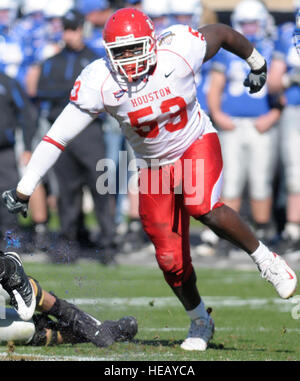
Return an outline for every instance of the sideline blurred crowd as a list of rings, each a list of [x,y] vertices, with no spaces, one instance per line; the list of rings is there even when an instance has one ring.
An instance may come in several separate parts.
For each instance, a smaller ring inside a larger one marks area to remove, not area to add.
[[[259,238],[283,254],[300,250],[300,60],[294,44],[295,20],[278,26],[262,0],[240,0],[231,13],[231,26],[245,35],[268,62],[268,84],[257,94],[249,94],[242,81],[250,69],[243,60],[223,50],[203,66],[196,78],[200,105],[210,116],[219,131],[224,160],[223,201],[246,217]],[[13,188],[29,160],[32,151],[68,102],[71,90],[78,75],[87,64],[106,55],[102,40],[102,27],[116,7],[125,6],[138,7],[152,18],[158,35],[165,28],[173,24],[187,24],[193,28],[218,21],[217,14],[198,0],[129,0],[111,2],[107,0],[0,0],[0,129],[0,191]],[[117,122],[107,115],[100,116],[88,128],[72,141],[48,175],[35,191],[30,201],[30,227],[0,205],[0,247],[18,247],[24,252],[45,251],[53,262],[72,262],[81,257],[94,257],[104,264],[114,263],[116,253],[137,251],[150,243],[141,228],[138,211],[138,198],[136,190],[127,188],[128,181],[134,177],[135,171],[128,172],[120,152],[125,150],[127,163],[135,156],[122,135]],[[209,230],[202,229],[199,234],[195,253],[202,256],[227,256],[232,247]],[[116,194],[98,194],[96,187],[98,178],[97,163],[104,158],[109,159],[106,170],[115,183]],[[59,229],[54,232],[48,227],[52,214],[58,215]],[[294,1],[295,15],[300,7],[300,1]],[[87,218],[92,215],[95,223],[90,225]]]

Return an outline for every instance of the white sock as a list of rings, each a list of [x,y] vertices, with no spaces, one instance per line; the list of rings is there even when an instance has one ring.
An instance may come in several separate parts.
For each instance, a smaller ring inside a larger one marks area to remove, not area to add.
[[[207,316],[207,312],[204,304],[202,300],[199,305],[194,309],[192,310],[186,311],[189,316],[192,319],[190,320],[194,320],[198,318],[205,317]]]
[[[268,265],[271,259],[272,260],[273,259],[272,252],[260,241],[259,240],[259,245],[258,247],[250,256],[256,265],[260,267],[266,265]]]

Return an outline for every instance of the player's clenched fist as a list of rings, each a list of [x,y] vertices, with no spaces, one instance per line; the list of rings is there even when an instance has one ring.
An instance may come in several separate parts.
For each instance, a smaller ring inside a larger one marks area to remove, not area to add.
[[[249,91],[251,94],[260,91],[265,84],[266,83],[267,75],[267,66],[266,61],[262,55],[254,48],[251,54],[246,60],[249,65],[251,69],[251,70],[244,82],[244,86],[248,87],[251,89]]]
[[[250,88],[249,92],[251,93],[255,93],[261,90],[265,83],[267,78],[267,67],[266,62],[265,62],[261,69],[255,70],[251,70],[244,82],[244,86],[248,87]]]

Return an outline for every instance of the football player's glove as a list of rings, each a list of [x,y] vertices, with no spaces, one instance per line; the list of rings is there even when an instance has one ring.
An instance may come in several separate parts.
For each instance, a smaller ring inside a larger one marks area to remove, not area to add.
[[[21,213],[23,217],[27,218],[28,204],[28,200],[26,201],[19,198],[16,193],[16,189],[11,189],[13,190],[8,190],[4,192],[3,191],[2,198],[3,201],[10,213],[15,213],[13,214]]]
[[[250,94],[255,93],[261,90],[265,83],[267,78],[267,67],[266,60],[265,62],[261,69],[255,70],[251,70],[248,75],[244,82],[244,86],[250,88],[249,92]]]

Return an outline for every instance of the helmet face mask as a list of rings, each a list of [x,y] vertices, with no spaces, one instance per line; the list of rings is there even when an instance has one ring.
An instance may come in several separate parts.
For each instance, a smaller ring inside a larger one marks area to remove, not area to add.
[[[247,21],[240,21],[239,23],[239,27],[243,34],[250,37],[258,35],[260,31],[260,24],[258,20],[251,20]]]
[[[104,39],[103,43],[107,53],[113,71],[127,78],[129,82],[140,77],[149,72],[152,66],[156,65],[156,42],[153,24],[151,20],[143,13],[137,9],[125,8],[114,13],[106,23],[103,33]]]
[[[140,37],[142,38],[137,38],[131,41],[120,41],[112,43],[104,43],[109,58],[114,70],[120,74],[123,75],[129,79],[134,78],[141,76],[145,74],[150,70],[150,66],[154,65],[156,61],[156,56],[153,48],[151,42],[150,37]]]

